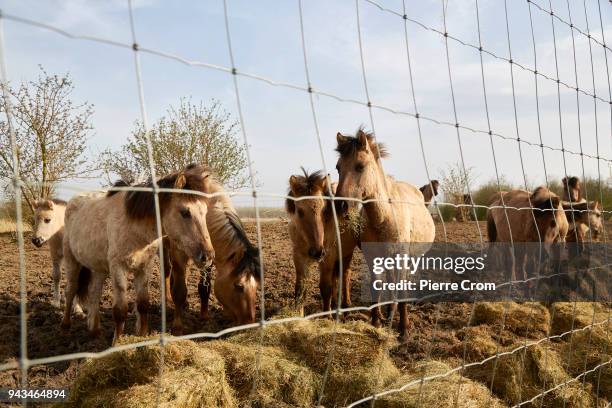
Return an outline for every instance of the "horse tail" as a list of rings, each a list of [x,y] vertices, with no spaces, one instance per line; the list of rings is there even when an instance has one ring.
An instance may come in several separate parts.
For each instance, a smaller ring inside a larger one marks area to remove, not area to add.
[[[80,304],[84,304],[87,301],[89,285],[91,280],[91,270],[83,266],[82,266],[79,273],[77,286],[77,290],[76,295]]]
[[[495,222],[491,213],[489,212],[487,215],[487,233],[489,238],[489,242],[495,242],[497,238],[497,232],[495,224]]]

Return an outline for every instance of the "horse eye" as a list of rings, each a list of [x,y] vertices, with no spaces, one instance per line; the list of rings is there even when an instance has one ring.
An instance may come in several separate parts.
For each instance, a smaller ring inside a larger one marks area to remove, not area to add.
[[[240,292],[244,292],[244,285],[241,283],[236,283],[234,286],[236,290],[236,291]]]
[[[363,172],[365,166],[361,163],[357,163],[355,166],[355,171],[359,172]]]
[[[46,223],[50,223],[51,219],[49,218],[45,218],[44,221]]]
[[[181,209],[180,213],[183,218],[187,219],[191,217],[191,214],[189,209],[183,208],[185,209]]]
[[[304,211],[302,209],[298,209],[298,214],[300,218],[303,218],[304,216]]]

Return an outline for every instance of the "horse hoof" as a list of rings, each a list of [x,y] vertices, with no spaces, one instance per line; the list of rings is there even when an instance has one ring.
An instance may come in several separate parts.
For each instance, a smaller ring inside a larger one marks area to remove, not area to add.
[[[207,321],[209,319],[209,315],[208,312],[200,312],[199,319],[203,321]]]
[[[60,325],[60,327],[65,330],[66,330],[70,328],[71,324],[70,320],[63,319]]]
[[[94,329],[89,330],[89,336],[93,338],[98,338],[100,336],[101,332],[102,331],[98,328]]]
[[[172,334],[176,336],[180,336],[184,334],[184,328],[181,326],[177,326],[179,327],[173,327],[172,330]]]

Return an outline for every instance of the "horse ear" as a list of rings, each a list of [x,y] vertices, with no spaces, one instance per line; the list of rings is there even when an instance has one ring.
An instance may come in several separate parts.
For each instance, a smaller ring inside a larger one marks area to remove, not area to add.
[[[366,133],[361,130],[359,130],[357,135],[359,143],[359,147],[364,150],[367,150],[369,147],[368,139]]]
[[[174,188],[177,189],[183,189],[185,186],[187,182],[184,173],[180,173],[176,178],[174,185]]]
[[[292,193],[293,192],[295,194],[297,193],[299,185],[299,181],[297,176],[293,175],[289,177],[289,185]]]
[[[336,136],[337,143],[338,145],[342,145],[344,143],[348,140],[348,137],[343,135],[339,132],[338,132]]]

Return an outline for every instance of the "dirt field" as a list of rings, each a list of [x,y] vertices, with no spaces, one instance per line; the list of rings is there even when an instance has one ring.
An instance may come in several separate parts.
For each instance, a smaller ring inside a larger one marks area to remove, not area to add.
[[[60,330],[61,311],[51,305],[52,284],[50,258],[46,246],[40,249],[33,247],[26,235],[26,255],[28,314],[28,358],[37,358],[75,352],[103,350],[110,346],[113,329],[111,313],[111,293],[108,284],[102,299],[102,336],[90,339],[83,319],[75,318],[69,331]],[[446,361],[450,364],[461,364],[465,336],[472,304],[453,303],[410,306],[410,338],[391,353],[398,367],[410,367],[414,362],[430,357]],[[262,221],[266,317],[272,317],[292,300],[294,275],[289,238],[285,219]],[[3,340],[0,344],[0,362],[14,361],[19,353],[19,287],[17,245],[9,234],[2,234],[0,238],[0,328]],[[198,274],[193,272],[189,278],[189,308],[186,318],[187,332],[216,331],[229,326],[213,296],[210,321],[202,322],[198,320],[199,302],[197,291]],[[30,386],[47,387],[68,386],[77,373],[79,362],[74,361],[33,367],[29,371]],[[459,243],[480,241],[476,222],[446,223],[446,234],[448,241]],[[161,317],[159,299],[159,274],[153,274],[150,282],[152,309],[150,320],[152,330],[159,330]],[[518,344],[528,339],[544,338],[546,334],[531,330],[521,336],[506,330],[495,337],[500,345]],[[319,312],[318,275],[313,269],[308,280],[309,288],[305,313]],[[0,372],[0,387],[13,387],[17,385],[15,371]],[[352,282],[354,306],[359,304],[360,282]],[[246,227],[251,238],[255,241],[255,223],[247,220]],[[363,258],[358,253],[353,262],[353,269],[363,267]],[[127,333],[133,333],[135,318],[131,313],[127,327]],[[437,241],[444,241],[444,233],[441,225],[437,225]],[[367,319],[367,315],[352,313],[347,319]],[[467,355],[467,361],[476,361],[488,356]],[[171,322],[172,310],[170,306],[167,318]],[[485,224],[481,223],[482,233],[485,237]]]

